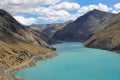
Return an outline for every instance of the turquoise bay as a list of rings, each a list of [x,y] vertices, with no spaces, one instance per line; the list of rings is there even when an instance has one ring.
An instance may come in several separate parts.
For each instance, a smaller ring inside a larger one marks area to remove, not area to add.
[[[81,43],[77,43],[73,42],[74,43],[67,43],[57,44],[53,46],[56,48],[57,48],[57,53],[58,51],[59,55],[50,59],[45,60],[40,62],[38,62],[36,66],[24,69],[17,72],[13,75],[18,76],[23,78],[26,80],[120,80],[120,54],[115,53],[104,50],[89,48],[84,47]]]

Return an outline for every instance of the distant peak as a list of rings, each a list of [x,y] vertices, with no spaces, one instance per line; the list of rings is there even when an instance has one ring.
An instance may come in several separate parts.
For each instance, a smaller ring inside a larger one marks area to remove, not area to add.
[[[5,16],[3,15],[8,15],[10,14],[6,11],[2,9],[0,9],[0,15]]]
[[[103,10],[98,10],[98,9],[95,9],[89,12],[94,12],[94,13],[98,13],[99,12],[99,13],[110,13],[111,12],[103,11]],[[112,13],[111,14],[112,14]]]
[[[89,12],[96,12],[94,13],[100,12],[104,12],[106,11],[97,10],[99,9],[95,9]]]
[[[96,9],[93,10],[87,13],[88,14],[114,14],[109,12],[108,12]]]
[[[101,10],[95,9],[92,11],[99,11]]]
[[[0,12],[4,12],[6,13],[8,12],[2,9],[0,9]]]

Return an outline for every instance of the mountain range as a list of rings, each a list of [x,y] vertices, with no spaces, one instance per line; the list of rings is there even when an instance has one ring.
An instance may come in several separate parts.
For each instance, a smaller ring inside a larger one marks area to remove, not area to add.
[[[105,12],[94,9],[94,10],[89,12],[82,16],[78,18],[74,21],[66,26],[61,30],[57,31],[52,38],[54,40],[69,41],[78,41],[83,42],[87,40],[96,33],[102,30],[104,27],[99,26],[99,25],[108,20],[112,18],[111,17],[115,16],[115,14]]]
[[[73,22],[74,21],[70,20],[64,23],[59,23],[47,24],[33,25],[31,25],[31,29],[32,28],[40,32],[45,36],[46,36],[47,39],[45,39],[49,42],[48,43],[52,44],[50,43],[56,42],[51,40],[53,39],[51,39],[55,33],[59,30],[63,29],[66,25]]]
[[[48,38],[49,36],[48,41],[49,39],[48,43],[53,43],[51,44],[67,41],[73,42],[71,41],[78,42],[82,42],[84,46],[89,47],[105,49],[115,51],[120,52],[120,34],[119,30],[120,24],[120,12],[119,14],[115,14],[108,12],[101,11],[96,9],[93,9],[95,10],[89,12],[84,15],[79,17],[74,21],[68,22],[64,27],[60,26],[57,24],[53,24],[49,27],[47,27],[41,32],[44,33]],[[65,23],[61,24],[62,25]]]
[[[57,42],[63,41],[61,42],[66,41],[71,41],[69,42],[73,41],[82,42],[84,46],[88,47],[104,49],[113,51],[120,52],[120,13],[118,14],[113,14],[108,12],[104,12],[99,10],[94,9],[96,10],[91,11],[84,15],[78,18],[74,21],[71,23],[70,23],[67,25],[62,29],[56,32],[52,38],[52,41],[59,41]]]

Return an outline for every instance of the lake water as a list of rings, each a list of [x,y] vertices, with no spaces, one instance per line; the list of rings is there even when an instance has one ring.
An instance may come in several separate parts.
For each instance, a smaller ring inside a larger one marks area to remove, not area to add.
[[[56,48],[57,48],[57,52],[59,53],[59,56],[54,57],[50,59],[45,60],[40,62],[38,62],[36,66],[24,69],[17,72],[13,75],[18,76],[23,78],[26,80],[120,80],[120,54],[103,50],[90,48],[83,47],[81,43],[77,43],[73,42],[74,43],[67,43],[57,44],[53,46]]]

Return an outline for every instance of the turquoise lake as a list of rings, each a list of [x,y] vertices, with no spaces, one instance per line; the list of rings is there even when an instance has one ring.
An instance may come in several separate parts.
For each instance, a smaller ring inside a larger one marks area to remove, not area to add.
[[[104,50],[89,48],[84,47],[81,43],[71,42],[73,43],[63,43],[54,45],[54,46],[57,50],[56,52],[60,53],[59,54],[59,55],[50,59],[45,60],[40,62],[38,62],[36,66],[24,69],[19,71],[14,74],[16,76],[18,76],[25,79],[26,80],[120,80],[120,54],[112,52],[111,52]]]

